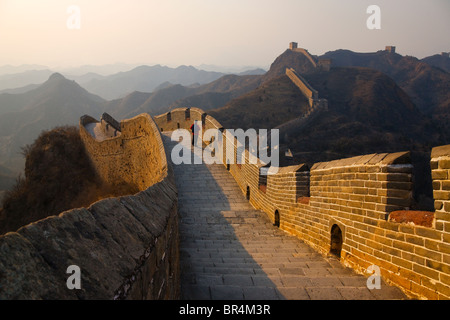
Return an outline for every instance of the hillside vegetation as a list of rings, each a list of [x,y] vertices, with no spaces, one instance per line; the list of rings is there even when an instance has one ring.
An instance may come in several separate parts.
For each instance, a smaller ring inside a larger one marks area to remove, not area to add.
[[[104,108],[109,113],[118,119],[129,118],[133,117],[141,113],[148,113],[153,116],[161,114],[178,107],[197,107],[206,110],[218,108],[223,106],[232,99],[248,92],[256,88],[261,82],[262,76],[252,75],[241,76],[235,75],[227,75],[207,84],[195,86],[184,86],[180,84],[173,85],[168,83],[159,90],[152,93],[134,92],[123,98],[110,101],[105,104]]]
[[[430,65],[441,69],[447,72],[450,72],[450,58],[447,56],[439,54],[437,54],[432,56],[426,57],[421,60],[422,61]]]
[[[35,142],[22,150],[26,160],[25,176],[17,179],[16,183],[11,190],[7,191],[3,201],[3,209],[0,209],[0,234],[16,230],[22,226],[73,208],[85,207],[102,198],[113,196],[118,196],[135,192],[132,187],[125,186],[120,190],[114,189],[102,182],[96,173],[87,155],[77,127],[59,127],[52,130],[42,132]]]
[[[412,101],[423,114],[431,116],[435,121],[435,125],[439,126],[449,137],[450,135],[450,129],[448,125],[448,120],[450,120],[450,74],[443,69],[433,66],[434,58],[419,60],[414,57],[401,55],[384,51],[380,51],[375,53],[358,53],[347,50],[338,50],[325,53],[322,57],[332,59],[334,67],[365,67],[374,69],[382,72],[392,78],[400,88],[402,88]],[[439,61],[440,65],[448,64],[449,58],[440,57]],[[447,60],[446,63],[441,60]]]
[[[24,165],[23,158],[20,154],[21,147],[33,142],[42,130],[48,130],[57,126],[70,125],[77,125],[81,116],[88,114],[98,118],[101,114],[104,100],[88,92],[73,81],[68,80],[59,74],[53,74],[47,81],[36,89],[20,94],[0,94],[0,165],[7,168],[16,174],[23,171]]]
[[[280,129],[281,146],[290,148],[297,163],[313,163],[372,153],[411,151],[414,168],[415,196],[427,209],[432,200],[429,154],[432,147],[450,143],[450,75],[447,71],[449,59],[443,56],[433,56],[422,60],[385,51],[370,53],[359,53],[346,50],[332,51],[314,59],[323,58],[332,59],[331,72],[319,71],[305,55],[298,51],[286,50],[274,60],[268,72],[263,75],[226,75],[183,66],[175,69],[158,66],[150,67],[142,66],[129,71],[89,80],[89,90],[122,98],[106,101],[58,74],[54,74],[43,84],[33,90],[18,94],[0,94],[0,190],[11,185],[14,176],[23,169],[23,159],[18,153],[21,146],[30,144],[41,131],[64,124],[75,125],[84,113],[99,118],[103,112],[107,112],[119,120],[132,117],[144,112],[154,116],[178,107],[199,107],[217,119],[226,128]],[[87,162],[78,163],[72,171],[79,173],[84,180],[77,182],[78,177],[71,177],[73,186],[61,184],[58,175],[69,174],[61,168],[70,168],[70,161],[80,162],[82,158],[75,157],[69,147],[59,148],[57,141],[64,140],[76,147],[75,133],[68,128],[55,130],[61,135],[49,134],[50,140],[44,143],[41,136],[26,153],[26,177],[18,180],[13,190],[7,193],[2,219],[7,217],[19,225],[62,210],[95,200],[82,195],[82,190],[93,188],[93,195],[100,194],[99,188],[111,194],[95,177]],[[287,68],[293,68],[319,92],[319,97],[328,99],[328,110],[315,111],[312,116],[303,118],[309,108],[308,101],[285,74]],[[24,221],[20,221],[19,212],[26,212]]]
[[[214,117],[226,128],[238,128],[247,129],[251,128],[258,129],[267,129],[274,128],[278,125],[300,116],[305,113],[309,106],[308,101],[301,92],[285,74],[267,81],[256,89],[244,95],[232,100],[223,107],[218,109],[211,110],[207,113]]]
[[[328,100],[329,107],[312,118],[302,121],[302,125],[286,130],[287,121],[303,116],[308,107],[308,103],[299,90],[286,75],[267,81],[257,89],[232,101],[222,108],[207,112],[228,128],[263,128],[268,129],[277,127],[280,131],[281,143],[290,148],[294,155],[295,162],[310,164],[365,154],[406,151],[412,151],[412,161],[414,165],[415,195],[419,208],[431,209],[432,190],[429,163],[429,153],[432,147],[448,143],[445,135],[434,122],[431,116],[423,114],[393,79],[381,72],[370,68],[348,67],[339,67],[327,72],[313,72],[303,76],[319,92],[319,96]]]

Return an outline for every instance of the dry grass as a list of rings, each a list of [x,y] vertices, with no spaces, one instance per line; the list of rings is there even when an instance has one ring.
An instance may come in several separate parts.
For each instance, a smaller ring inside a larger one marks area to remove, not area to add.
[[[32,145],[23,148],[23,153],[26,159],[25,176],[18,177],[14,187],[7,192],[3,200],[3,209],[0,213],[0,234],[16,230],[21,227],[28,224],[73,208],[85,207],[103,198],[119,196],[133,192],[133,188],[129,186],[123,186],[119,188],[114,188],[103,183],[95,171],[86,152],[77,127],[59,127],[52,130],[42,132]]]

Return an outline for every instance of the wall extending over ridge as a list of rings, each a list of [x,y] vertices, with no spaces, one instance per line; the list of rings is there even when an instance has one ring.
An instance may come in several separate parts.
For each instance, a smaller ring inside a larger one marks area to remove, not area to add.
[[[316,60],[306,49],[300,48],[294,48],[290,50],[301,53],[306,57],[308,58],[308,59],[315,68],[317,68],[317,64]]]
[[[325,71],[329,71],[331,67],[332,63],[331,59],[318,58],[311,55],[306,49],[302,48],[298,48],[298,43],[294,42],[290,42],[289,49],[295,52],[297,52],[303,54],[310,62],[314,67],[314,68],[319,69]]]
[[[101,176],[107,181],[120,184],[123,180],[138,187],[139,192],[133,195],[102,200],[86,208],[74,209],[29,225],[0,237],[0,299],[177,299],[180,295],[179,247],[178,232],[177,193],[172,169],[167,158],[160,134],[151,117],[146,114],[121,122],[122,136],[98,142],[85,130],[84,125],[96,120],[87,116],[81,119],[80,132],[92,159]],[[69,276],[66,272],[70,265],[77,265],[81,271],[81,290],[69,290],[65,284]]]
[[[412,169],[409,152],[377,154],[366,155],[316,164],[310,168],[303,164],[281,168],[276,175],[262,176],[260,171],[267,165],[258,160],[256,164],[251,164],[248,150],[244,151],[245,163],[225,165],[255,208],[263,210],[282,229],[297,236],[326,256],[331,253],[340,256],[341,262],[364,274],[370,265],[379,266],[383,279],[402,288],[405,292],[414,297],[432,299],[450,299],[450,145],[433,149],[431,161],[436,212],[427,213],[410,211],[412,195]],[[175,109],[168,113],[154,118],[160,130],[171,131],[178,128],[188,128],[194,120],[202,120],[205,129],[212,128],[220,129],[223,143],[218,150],[225,160],[226,151],[236,154],[238,146],[236,139],[230,136],[215,119],[198,109]],[[424,214],[434,216],[431,225],[413,224]],[[390,217],[397,217],[403,213],[414,218],[398,222]]]
[[[308,99],[311,110],[308,112],[312,112],[315,108],[322,107],[328,108],[328,101],[325,99],[319,99],[319,95],[318,91],[311,87],[309,83],[292,68],[286,68],[286,74],[290,79],[300,90],[307,99]]]
[[[176,109],[152,119],[147,114],[121,122],[122,136],[97,142],[83,126],[96,120],[89,117],[82,117],[80,131],[94,164],[105,181],[134,183],[141,191],[134,195],[102,200],[87,208],[71,210],[26,226],[15,232],[0,236],[0,299],[175,299],[179,297],[179,269],[177,195],[172,169],[164,149],[159,131],[172,131],[179,128],[188,129],[194,120],[201,121],[204,129],[217,129],[221,134],[218,152],[225,161],[227,152],[236,156],[239,146],[235,138],[214,119],[198,108]],[[316,164],[310,168],[303,164],[281,168],[276,175],[265,176],[260,174],[267,166],[258,159],[257,163],[250,163],[250,153],[245,149],[243,164],[225,164],[254,207],[262,210],[282,229],[299,237],[323,254],[337,254],[343,263],[363,273],[372,265],[378,266],[384,279],[400,287],[412,296],[433,299],[450,299],[450,146],[433,148],[431,162],[436,212],[431,225],[412,224],[415,219],[403,223],[391,218],[404,211],[415,216],[423,214],[409,210],[412,190],[412,169],[408,152],[366,155]],[[71,265],[78,265],[81,270],[81,290],[68,290],[66,268]]]
[[[306,80],[298,74],[297,74],[293,68],[286,68],[286,74],[291,80],[302,92],[305,96],[307,98],[311,101],[311,100],[318,99],[318,91],[312,88]]]

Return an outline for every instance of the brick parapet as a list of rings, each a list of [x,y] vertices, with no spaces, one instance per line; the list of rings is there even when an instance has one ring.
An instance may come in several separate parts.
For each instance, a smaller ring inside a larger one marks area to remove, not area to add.
[[[305,79],[295,72],[295,70],[291,68],[287,68],[286,70],[286,74],[291,80],[302,92],[309,101],[311,106],[313,105],[313,101],[318,99],[318,91],[312,88],[308,82]]]
[[[431,165],[433,184],[433,194],[435,202],[435,218],[436,228],[446,232],[450,232],[450,145],[438,147],[433,149],[431,155]]]
[[[89,123],[98,122],[98,121],[86,115],[80,119],[80,135],[90,158],[95,168],[102,180],[113,186],[118,186],[125,184],[137,190],[143,190],[161,180],[165,176],[168,166],[163,153],[163,143],[157,127],[151,117],[147,114],[141,114],[131,119],[125,120],[120,123],[122,133],[119,136],[101,141],[97,141],[88,131],[85,126]]]
[[[144,115],[121,122],[122,136],[97,142],[83,126],[98,121],[88,116],[82,117],[80,121],[80,133],[96,167],[102,174],[104,179],[121,179],[136,183],[140,188],[136,194],[122,197],[105,199],[94,203],[90,207],[70,210],[23,227],[17,231],[0,236],[0,267],[2,275],[0,279],[0,300],[31,299],[134,299],[180,299],[180,273],[177,192],[172,168],[167,158],[159,131],[150,116]],[[70,276],[67,272],[68,266],[78,266],[80,270],[81,290],[70,290],[66,284]],[[136,172],[122,170],[122,166],[130,165]],[[141,184],[135,177],[139,175],[146,176]],[[146,174],[153,174],[154,178],[148,178]],[[111,170],[106,170],[104,166],[111,166]]]
[[[249,163],[250,156],[248,150],[244,151],[244,162],[240,164],[225,164],[243,192],[255,208],[264,211],[273,222],[278,215],[280,228],[300,238],[324,255],[330,254],[331,244],[331,231],[334,226],[338,226],[342,233],[343,240],[340,259],[342,263],[364,274],[370,265],[376,265],[380,268],[382,277],[389,283],[397,285],[412,297],[432,299],[450,299],[450,237],[448,217],[449,213],[447,183],[450,176],[448,165],[450,145],[433,149],[431,164],[432,165],[436,204],[435,220],[431,227],[391,221],[389,217],[390,213],[410,209],[412,194],[412,169],[409,152],[373,154],[314,164],[308,171],[304,165],[280,168],[277,174],[261,178],[261,170],[266,164],[257,159],[257,163]],[[222,150],[223,160],[228,150],[233,160],[237,151],[237,140],[224,130],[222,134],[223,143]],[[220,124],[214,121],[214,128],[222,128]]]

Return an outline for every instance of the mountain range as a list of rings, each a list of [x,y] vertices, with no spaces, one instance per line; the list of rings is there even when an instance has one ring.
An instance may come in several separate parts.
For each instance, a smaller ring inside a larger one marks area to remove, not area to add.
[[[21,148],[28,144],[32,143],[42,130],[47,130],[56,126],[69,125],[77,125],[80,117],[85,114],[92,114],[96,117],[100,117],[105,101],[101,98],[90,93],[73,81],[65,79],[62,75],[55,73],[43,84],[37,88],[22,94],[0,94],[0,165],[9,169],[14,173],[22,172],[24,161],[21,152]]]
[[[409,56],[402,56],[398,54],[384,51],[368,54],[357,53],[345,50],[336,50],[338,51],[329,52],[322,56],[324,58],[331,58],[335,67],[343,66],[350,67],[350,66],[371,68],[382,72],[389,76],[408,94],[419,109],[425,114],[430,115],[440,122],[443,116],[448,119],[450,111],[450,75],[448,71],[431,65],[425,61],[435,61],[433,57],[426,58],[421,61],[416,58]],[[440,56],[440,61],[447,60],[447,64],[450,59],[447,57]],[[448,126],[443,126],[443,129],[449,129]]]
[[[302,53],[291,50],[287,50],[275,59],[267,72],[256,70],[238,75],[198,70],[192,67],[183,66],[175,69],[159,66],[143,66],[109,76],[90,74],[78,76],[82,85],[59,74],[52,74],[44,84],[31,86],[31,89],[15,89],[16,93],[0,93],[0,190],[14,181],[15,175],[23,169],[23,160],[20,151],[21,147],[31,143],[41,131],[60,125],[77,124],[80,116],[86,114],[99,118],[106,111],[118,120],[131,117],[143,112],[153,115],[161,114],[178,107],[198,107],[204,109],[228,128],[280,128],[282,144],[293,152],[296,162],[312,163],[368,153],[412,150],[419,183],[422,189],[417,191],[423,195],[431,180],[423,174],[427,171],[427,154],[433,146],[450,143],[448,123],[450,115],[450,74],[446,69],[449,58],[441,55],[432,56],[421,60],[385,51],[370,53],[359,53],[346,50],[331,51],[314,59],[332,59],[331,71],[323,71],[317,68]],[[286,68],[293,68],[300,74],[319,92],[319,96],[328,100],[328,108],[308,117],[309,103],[301,92],[286,75]],[[101,97],[113,94],[117,97],[108,99]]]
[[[246,75],[261,75],[265,73],[265,70],[258,68],[251,69],[245,68],[238,72],[228,73],[213,71],[207,71],[189,66],[180,66],[176,68],[171,68],[166,66],[156,65],[150,66],[142,65],[129,70],[106,74],[98,73],[107,70],[114,70],[112,66],[97,67],[91,66],[86,66],[75,69],[74,68],[57,72],[64,75],[68,79],[75,81],[90,92],[98,95],[107,100],[122,98],[135,91],[147,92],[150,93],[161,89],[161,85],[168,84],[180,84],[186,86],[196,86],[209,83],[227,74]],[[49,76],[55,72],[47,68],[35,66],[36,69],[28,70],[23,71],[24,66],[15,68],[11,67],[0,67],[0,70],[8,71],[17,70],[20,72],[15,72],[3,74],[0,71],[0,93],[22,93],[36,88],[47,80]],[[116,68],[124,67],[120,65]]]
[[[412,160],[414,165],[415,195],[422,208],[430,208],[432,203],[431,182],[429,163],[429,153],[432,147],[450,143],[450,134],[448,126],[450,74],[442,69],[431,66],[424,62],[412,57],[406,57],[385,51],[369,54],[338,50],[316,58],[332,59],[332,67],[330,71],[322,71],[314,66],[301,52],[287,50],[275,60],[259,88],[229,102],[224,107],[209,111],[225,128],[280,128],[281,143],[291,150],[297,163],[312,163],[372,153],[385,152],[412,151]],[[286,67],[294,67],[319,93],[319,97],[328,100],[328,109],[323,109],[310,116],[304,116],[309,108],[308,101],[303,97],[298,95],[299,90],[286,75]]]

